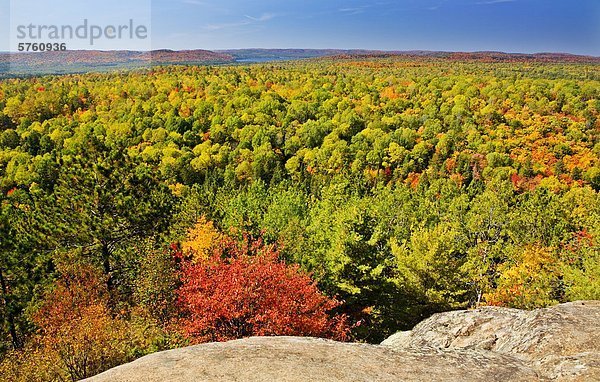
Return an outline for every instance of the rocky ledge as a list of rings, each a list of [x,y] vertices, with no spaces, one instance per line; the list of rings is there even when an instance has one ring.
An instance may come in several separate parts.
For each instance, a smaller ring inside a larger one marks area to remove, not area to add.
[[[591,301],[570,303],[533,311],[488,307],[473,310],[442,313],[435,315],[416,326],[412,331],[397,333],[379,345],[344,343],[312,338],[280,337],[257,337],[223,343],[211,343],[153,354],[86,380],[90,382],[167,381],[180,382],[205,381],[471,381],[600,381],[600,302]]]
[[[540,378],[556,381],[600,381],[600,301],[579,301],[531,311],[492,307],[484,307],[474,310],[448,312],[435,315],[419,324],[412,331],[396,333],[381,344],[394,349],[406,351],[413,349],[423,350],[427,348],[451,350],[482,350],[498,354],[508,355],[525,362],[539,374]]]

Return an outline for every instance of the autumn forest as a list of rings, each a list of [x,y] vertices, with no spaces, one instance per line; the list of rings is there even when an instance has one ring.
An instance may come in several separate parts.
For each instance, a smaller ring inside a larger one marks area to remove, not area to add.
[[[260,335],[297,335],[376,343],[399,330],[406,330],[437,312],[491,305],[531,309],[579,299],[600,299],[600,72],[598,64],[577,62],[482,62],[459,57],[339,57],[252,65],[168,66],[128,71],[5,79],[0,83],[0,374],[5,381],[76,381],[153,352],[194,344]]]

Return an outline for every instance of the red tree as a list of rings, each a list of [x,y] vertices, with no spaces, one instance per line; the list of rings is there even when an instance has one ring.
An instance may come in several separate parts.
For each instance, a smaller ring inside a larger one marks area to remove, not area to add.
[[[198,263],[188,262],[182,266],[182,285],[178,291],[178,302],[184,318],[179,322],[182,333],[193,342],[223,341],[251,336],[292,335],[322,337],[345,340],[349,331],[345,316],[332,317],[329,313],[338,306],[338,302],[322,294],[310,277],[296,266],[290,266],[278,260],[279,254],[275,247],[264,245],[261,240],[248,240],[241,246],[230,239],[223,239],[222,244],[211,257]]]

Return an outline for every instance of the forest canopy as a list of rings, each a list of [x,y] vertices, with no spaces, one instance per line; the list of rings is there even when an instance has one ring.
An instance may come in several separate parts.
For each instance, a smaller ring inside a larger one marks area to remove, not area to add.
[[[137,71],[14,79],[0,81],[0,371],[14,380],[56,380],[85,377],[147,353],[211,339],[227,339],[254,333],[312,335],[377,343],[397,330],[407,329],[435,312],[487,304],[528,309],[578,299],[600,299],[600,77],[597,65],[573,63],[498,63],[392,58],[363,58],[220,67],[172,66]],[[222,300],[242,310],[209,308]],[[294,317],[284,312],[292,308],[304,313]],[[81,353],[92,357],[82,369]]]

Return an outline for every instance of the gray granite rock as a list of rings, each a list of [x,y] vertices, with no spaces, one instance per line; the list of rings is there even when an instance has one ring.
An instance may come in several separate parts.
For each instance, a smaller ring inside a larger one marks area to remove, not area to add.
[[[466,311],[447,312],[435,315],[416,326],[412,331],[396,333],[380,345],[343,343],[313,338],[281,337],[256,337],[223,343],[211,343],[153,354],[85,380],[91,382],[171,381],[175,382],[210,381],[280,381],[284,382],[299,381],[428,381],[490,381],[600,381],[600,302],[589,301],[564,304],[551,308],[532,311],[489,307]]]
[[[479,349],[512,356],[524,361],[537,370],[539,374],[552,380],[569,381],[600,381],[600,301],[579,301],[531,311],[492,307],[485,307],[473,310],[449,312],[437,314],[419,324],[411,332],[400,332],[385,340],[382,345],[399,350],[431,348],[448,350],[461,349]]]
[[[398,351],[382,346],[344,343],[312,338],[282,337],[254,337],[225,343],[212,343],[158,353],[147,356],[129,364],[118,367],[86,380],[90,382],[124,382],[143,381],[147,382],[162,381],[181,382],[204,381],[246,381],[250,382],[269,381],[295,382],[314,381],[328,382],[337,381],[465,381],[540,381],[538,374],[523,362],[513,357],[480,350],[454,350]]]

